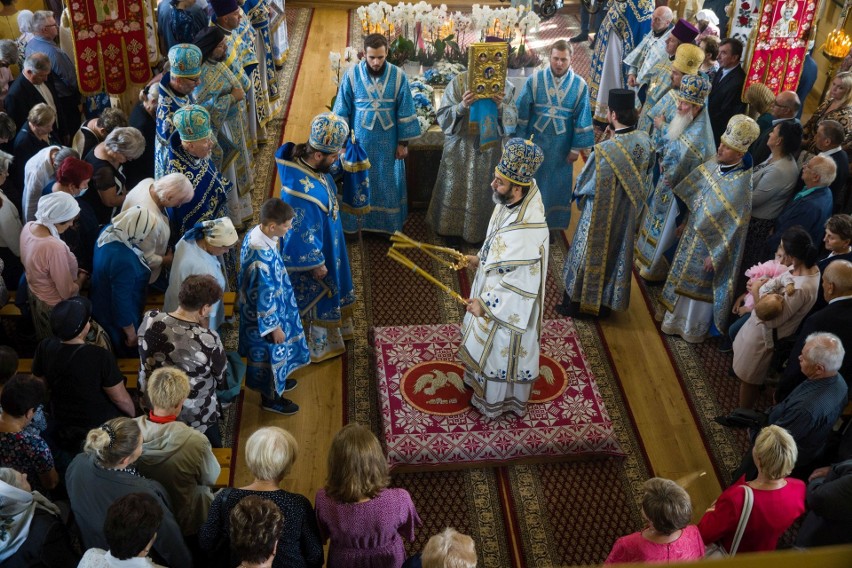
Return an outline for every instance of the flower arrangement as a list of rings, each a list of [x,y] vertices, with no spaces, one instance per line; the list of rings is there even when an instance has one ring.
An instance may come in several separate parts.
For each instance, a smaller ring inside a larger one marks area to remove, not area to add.
[[[409,85],[412,97],[414,101],[417,118],[421,131],[421,135],[425,133],[436,121],[436,115],[433,104],[433,88],[429,85],[418,79],[410,82]]]
[[[457,75],[467,70],[464,65],[458,63],[454,63],[444,60],[437,62],[433,68],[425,71],[423,78],[428,85],[441,86],[446,86]]]
[[[348,72],[349,68],[358,63],[360,59],[358,51],[351,46],[347,46],[342,54],[339,52],[329,52],[330,69],[332,73],[332,79],[336,85],[339,85],[341,78]],[[326,107],[332,111],[336,100],[336,93],[332,98],[330,105]]]
[[[538,27],[541,18],[533,11],[527,10],[525,6],[496,8],[474,4],[469,15],[459,11],[450,12],[445,4],[434,7],[421,0],[416,4],[401,2],[394,6],[382,1],[357,8],[356,12],[360,20],[363,34],[380,33],[387,37],[390,45],[388,60],[400,66],[408,61],[416,61],[427,67],[443,60],[458,64],[466,63],[467,41],[484,40],[487,36],[498,37],[512,43],[520,36],[517,58],[523,58],[522,64],[533,60],[537,64],[537,58],[525,56],[526,36]]]

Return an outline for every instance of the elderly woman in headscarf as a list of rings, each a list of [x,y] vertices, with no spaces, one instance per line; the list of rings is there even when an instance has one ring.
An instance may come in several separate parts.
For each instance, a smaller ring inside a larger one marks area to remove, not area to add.
[[[10,468],[0,468],[0,526],[5,527],[0,533],[0,564],[11,567],[22,566],[35,566],[54,567],[75,566],[79,559],[71,544],[67,530],[60,519],[60,509],[37,491],[33,491],[27,479],[27,475]]]
[[[227,290],[227,280],[220,256],[230,250],[238,241],[238,236],[230,217],[200,222],[187,232],[176,247],[169,277],[169,285],[165,295],[164,310],[173,312],[179,305],[179,294],[183,281],[189,276],[195,274],[210,274],[215,278],[223,290]],[[223,302],[219,300],[214,306],[209,318],[209,329],[217,330],[224,318]]]
[[[60,238],[61,233],[70,227],[79,213],[80,208],[75,198],[68,193],[57,192],[39,198],[35,220],[24,225],[20,237],[20,249],[28,286],[28,299],[38,340],[51,337],[50,315],[52,308],[61,301],[77,295],[88,277],[87,273],[79,269],[77,260],[69,248]]]
[[[701,9],[696,13],[695,18],[698,25],[699,33],[694,42],[698,44],[705,38],[710,36],[720,38],[719,19],[717,15],[710,9]]]
[[[94,255],[94,265],[92,277],[91,296],[94,319],[107,331],[118,357],[134,357],[137,353],[137,329],[141,321],[146,299],[146,290],[150,275],[150,269],[139,246],[149,235],[155,226],[155,221],[150,211],[140,206],[136,206],[118,214],[102,232],[98,240]]]

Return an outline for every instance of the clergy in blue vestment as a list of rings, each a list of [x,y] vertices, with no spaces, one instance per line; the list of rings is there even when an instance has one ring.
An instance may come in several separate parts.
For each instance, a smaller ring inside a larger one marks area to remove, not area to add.
[[[677,242],[675,227],[679,211],[672,189],[696,168],[711,158],[715,152],[706,104],[710,89],[710,81],[699,75],[687,75],[681,80],[679,90],[671,92],[677,101],[677,115],[668,126],[665,137],[658,148],[660,176],[650,197],[641,220],[635,251],[636,263],[641,277],[648,281],[664,281],[667,275],[670,261],[665,255]]]
[[[573,166],[581,151],[586,150],[594,144],[589,95],[586,82],[570,68],[573,46],[564,40],[559,40],[550,47],[550,67],[538,71],[527,79],[516,104],[518,109],[518,135],[524,138],[534,137],[535,142],[544,152],[545,159],[535,176],[544,204],[548,227],[552,230],[566,230],[570,224]]]
[[[260,210],[260,223],[248,232],[243,241],[240,256],[240,271],[238,279],[240,319],[239,328],[239,353],[248,359],[246,382],[248,387],[261,393],[261,405],[264,410],[286,415],[298,412],[298,405],[280,395],[296,387],[296,380],[288,377],[296,370],[310,363],[310,355],[293,288],[282,257],[282,247],[295,215],[293,208],[276,198],[270,198],[263,203]]]
[[[150,234],[156,226],[152,213],[139,205],[117,214],[104,229],[98,239],[94,254],[91,288],[92,316],[102,326],[109,336],[114,350],[119,357],[138,357],[137,336],[136,331],[141,323],[150,271],[139,246]]]
[[[284,246],[283,258],[292,281],[298,306],[305,326],[309,328],[308,338],[311,360],[316,363],[345,353],[344,341],[352,338],[351,312],[355,297],[334,180],[329,172],[349,134],[349,129],[344,119],[332,113],[323,113],[313,119],[308,143],[303,144],[285,143],[275,154],[282,186],[281,198],[295,209],[292,234]]]
[[[654,131],[656,118],[663,116],[663,122],[667,123],[674,117],[676,104],[672,91],[676,91],[679,87],[681,78],[685,75],[694,75],[698,74],[705,55],[701,48],[691,43],[682,43],[672,50],[674,54],[672,59],[665,58],[652,69],[645,102],[641,110],[638,124],[638,128],[650,134]],[[667,46],[671,45],[670,41]]]
[[[636,129],[638,113],[635,107],[635,92],[627,89],[612,89],[608,97],[609,122],[614,130],[612,137],[597,144],[578,178],[574,194],[580,200],[581,214],[569,256],[564,265],[565,292],[562,305],[556,307],[560,314],[575,317],[585,315],[605,317],[611,310],[624,311],[628,308],[633,264],[633,245],[639,213],[651,183],[651,167],[655,158],[650,138],[647,134]]]
[[[626,0],[611,2],[600,29],[596,37],[589,78],[590,96],[592,105],[593,119],[605,124],[608,114],[607,109],[608,93],[613,88],[626,88],[628,67],[624,59],[641,41],[651,29],[651,18],[655,3],[651,0]]]
[[[334,113],[344,118],[355,133],[355,137],[367,151],[370,162],[371,211],[363,217],[363,223],[360,227],[358,217],[344,213],[344,227],[348,233],[360,229],[385,233],[401,231],[408,213],[404,159],[408,154],[407,142],[420,136],[421,132],[407,78],[401,69],[386,61],[388,49],[387,39],[382,34],[371,34],[364,39],[365,59],[350,69],[340,83],[334,106]]]
[[[672,22],[674,15],[671,8],[667,6],[658,6],[652,14],[651,23],[651,30],[633,50],[625,56],[625,62],[628,66],[627,77],[628,86],[638,90],[647,84],[649,72],[657,63],[668,56],[666,52],[666,44],[672,30]],[[639,96],[641,105],[644,93]]]
[[[176,111],[185,105],[194,103],[193,91],[197,84],[201,72],[202,56],[200,49],[196,46],[191,44],[179,44],[172,47],[169,51],[170,70],[164,73],[158,87],[159,97],[156,114],[155,163],[155,179],[165,176],[167,166],[169,141],[174,131],[173,117]]]
[[[228,279],[221,259],[238,241],[238,236],[231,219],[227,217],[200,222],[190,229],[176,245],[167,288],[164,300],[164,310],[170,313],[179,307],[179,294],[185,279],[192,275],[204,274],[213,276],[223,291],[228,291]],[[224,305],[221,298],[211,308],[207,327],[216,332],[224,321]]]
[[[179,172],[187,176],[193,184],[194,192],[192,200],[174,209],[172,214],[173,234],[179,238],[201,221],[217,219],[228,215],[227,198],[232,184],[220,174],[210,157],[214,143],[212,133],[209,112],[199,105],[186,105],[176,112],[173,119],[176,130],[170,139],[167,168],[165,173]]]
[[[697,168],[672,190],[689,212],[663,291],[661,302],[664,308],[661,330],[667,334],[680,336],[690,343],[700,343],[706,338],[713,323],[719,332],[725,332],[733,301],[733,289],[739,272],[746,232],[750,218],[752,194],[752,166],[748,148],[759,135],[759,128],[754,120],[744,115],[734,115],[729,122],[715,156]]]
[[[514,85],[509,81],[505,82],[503,92],[488,99],[474,100],[474,95],[468,88],[468,71],[455,76],[445,90],[437,116],[437,121],[445,136],[441,161],[426,217],[427,224],[439,235],[462,238],[469,243],[483,242],[494,205],[488,192],[483,190],[483,181],[491,176],[501,157],[503,138],[515,130],[517,119],[517,108],[514,103]],[[476,104],[481,108],[491,108],[478,120]]]

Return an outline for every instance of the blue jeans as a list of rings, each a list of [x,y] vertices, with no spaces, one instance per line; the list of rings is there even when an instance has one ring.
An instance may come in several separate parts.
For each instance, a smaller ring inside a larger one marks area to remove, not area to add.
[[[751,312],[748,312],[740,317],[730,325],[727,333],[732,343],[739,332],[751,315]]]

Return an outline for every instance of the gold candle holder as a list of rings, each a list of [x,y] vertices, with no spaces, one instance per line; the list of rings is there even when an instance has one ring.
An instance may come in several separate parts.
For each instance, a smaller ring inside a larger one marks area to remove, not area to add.
[[[835,29],[829,33],[823,46],[821,47],[822,53],[828,62],[828,70],[820,101],[820,104],[827,98],[831,84],[840,64],[848,55],[852,46],[852,40],[843,30]]]

